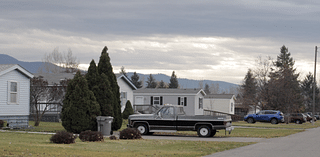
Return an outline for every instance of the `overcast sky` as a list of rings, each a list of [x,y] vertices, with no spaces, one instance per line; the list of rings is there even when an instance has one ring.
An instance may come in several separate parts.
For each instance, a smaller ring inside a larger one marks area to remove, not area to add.
[[[275,59],[280,53],[281,46],[285,44],[296,63],[297,70],[303,76],[309,72],[313,72],[315,46],[320,46],[320,1],[310,0],[251,0],[223,1],[155,0],[121,0],[94,1],[80,0],[75,1],[65,0],[0,0],[0,53],[9,55],[23,61],[41,61],[45,54],[51,53],[57,46],[61,52],[67,52],[70,47],[75,57],[79,58],[81,64],[89,64],[92,59],[98,62],[103,47],[107,46],[114,72],[118,72],[123,65],[127,72],[149,73],[162,73],[170,75],[174,70],[179,78],[224,81],[239,84],[243,81],[248,68],[255,68],[255,60],[260,56],[264,59],[267,55]]]

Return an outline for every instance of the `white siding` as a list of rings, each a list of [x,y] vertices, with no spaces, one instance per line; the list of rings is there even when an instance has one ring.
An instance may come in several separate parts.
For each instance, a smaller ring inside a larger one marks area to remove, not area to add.
[[[27,77],[16,70],[12,71],[0,76],[0,116],[19,115],[29,115],[30,89],[30,81]],[[8,104],[8,81],[14,81],[18,82],[19,85],[18,90],[18,104]]]
[[[222,99],[214,98],[216,99],[212,98],[208,98],[204,99],[204,109],[208,109],[209,110],[221,112],[225,113],[234,114],[234,105],[235,103],[233,98],[231,99]],[[231,104],[233,104],[233,108],[231,110]]]
[[[128,99],[133,107],[133,91],[131,87],[121,78],[119,78],[118,80],[117,78],[117,82],[119,87],[120,94],[122,92],[126,92],[127,94],[127,101]],[[124,104],[121,108],[121,112],[123,112],[124,111],[126,102],[124,102]]]

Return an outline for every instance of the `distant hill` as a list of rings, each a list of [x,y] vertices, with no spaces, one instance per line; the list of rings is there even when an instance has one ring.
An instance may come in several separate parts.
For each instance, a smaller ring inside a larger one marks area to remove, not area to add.
[[[184,78],[178,78],[178,83],[179,81],[180,88],[199,88],[200,82],[202,83],[204,89],[205,84],[207,84],[210,86],[213,84],[219,84],[220,92],[227,91],[232,88],[236,88],[238,85],[235,84],[222,81],[202,80],[195,80]],[[39,73],[39,69],[44,66],[44,62],[26,62],[20,61],[16,59],[15,58],[5,54],[0,54],[0,64],[18,64],[30,72],[34,74]],[[170,81],[171,76],[170,76],[163,74],[152,74],[157,81],[161,81],[162,80],[167,83],[171,82]],[[138,73],[140,80],[142,80],[144,84],[146,87],[146,83],[148,76],[149,78],[149,74],[140,74]],[[130,79],[134,72],[130,72],[129,71],[128,76]],[[52,64],[51,66],[57,66]]]
[[[200,86],[201,81],[204,89],[205,84],[207,84],[210,86],[213,84],[219,84],[220,92],[228,91],[232,88],[236,88],[239,86],[236,84],[230,83],[222,81],[203,80],[195,80],[183,78],[178,78],[178,80],[180,88],[199,88]],[[159,81],[163,80],[165,83],[169,83],[170,81],[171,76],[170,76],[163,74],[152,74],[152,76],[157,80],[155,81]],[[144,84],[144,86],[146,86],[146,82],[150,74],[143,74],[137,73],[139,76],[140,80],[142,80]],[[128,72],[127,74],[130,79],[133,74],[132,72]],[[234,94],[236,94],[235,92]]]
[[[37,73],[41,72],[39,70],[44,67],[44,63],[42,62],[28,62],[20,61],[16,59],[15,58],[5,54],[0,54],[0,64],[18,64],[27,70],[31,73]],[[59,67],[53,64],[49,64],[49,66],[55,67]]]

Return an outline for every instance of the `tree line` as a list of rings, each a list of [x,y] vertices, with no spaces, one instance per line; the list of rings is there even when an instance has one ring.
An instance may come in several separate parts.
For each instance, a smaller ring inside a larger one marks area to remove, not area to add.
[[[300,73],[297,72],[294,66],[295,62],[287,48],[284,44],[280,49],[280,53],[277,57],[276,61],[272,61],[271,57],[267,57],[266,59],[258,58],[256,67],[252,69],[248,69],[242,84],[240,87],[239,97],[243,107],[248,108],[252,107],[261,109],[262,110],[270,109],[273,110],[279,110],[285,113],[312,112],[313,89],[314,77],[310,71],[303,80],[299,80]],[[319,87],[315,85],[316,97],[316,112],[320,112],[319,101]]]

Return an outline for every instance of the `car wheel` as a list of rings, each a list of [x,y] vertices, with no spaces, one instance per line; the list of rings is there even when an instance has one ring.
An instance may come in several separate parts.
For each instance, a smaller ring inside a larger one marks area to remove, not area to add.
[[[271,124],[278,124],[278,120],[274,118],[272,119],[271,120]]]
[[[254,123],[254,119],[252,118],[248,118],[247,122],[250,123]]]
[[[297,124],[301,124],[301,121],[300,120],[296,120],[295,124],[296,123]]]
[[[211,133],[210,137],[212,137],[216,134],[217,130],[213,129]]]
[[[148,126],[147,128],[146,124],[140,124],[136,125],[136,127],[140,132],[143,136],[144,135],[148,134]]]
[[[212,133],[212,132],[209,126],[205,125],[203,125],[199,127],[197,132],[199,137],[210,137]]]

